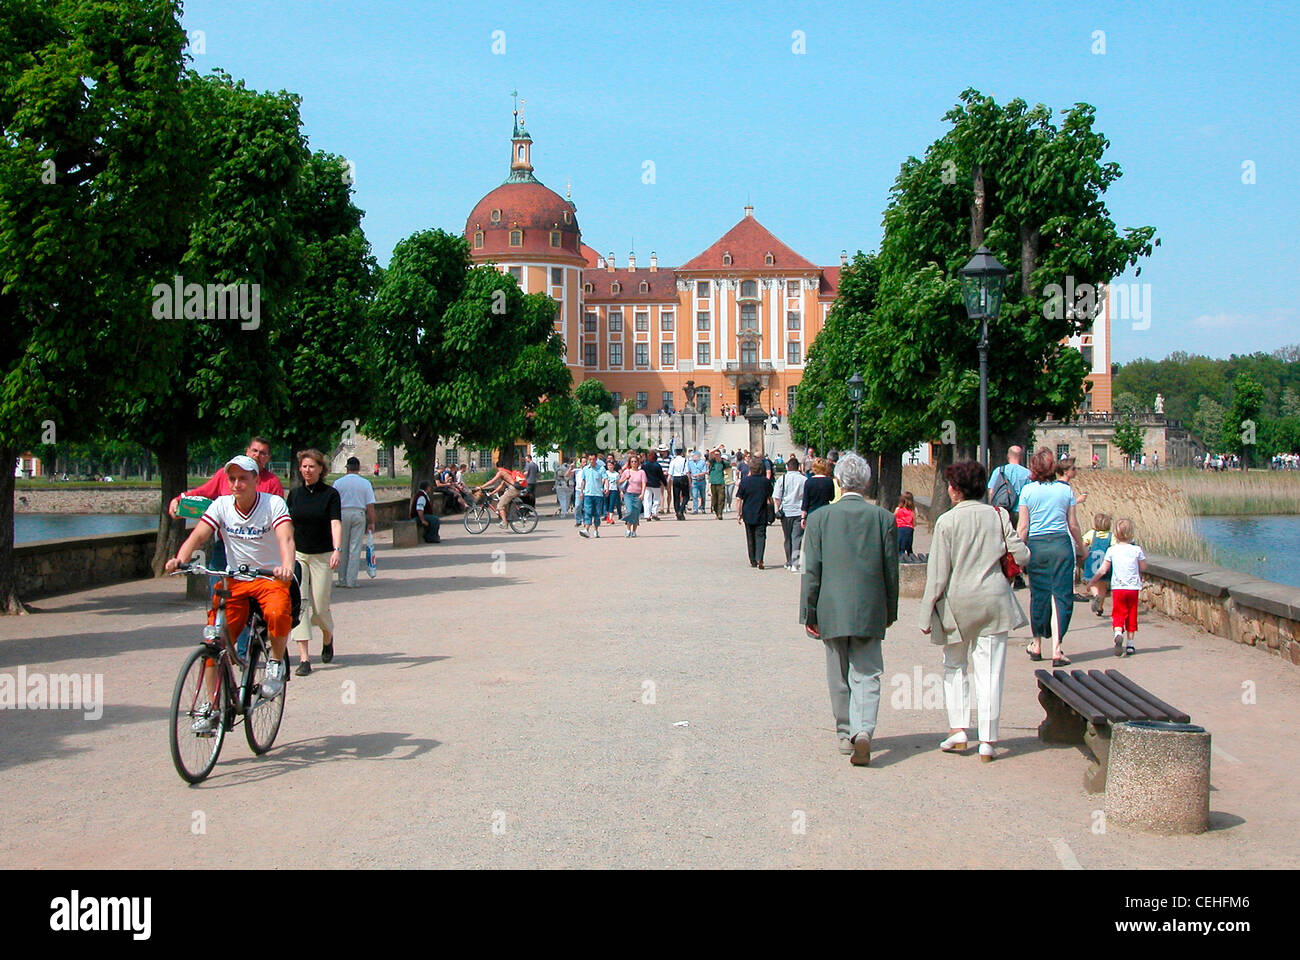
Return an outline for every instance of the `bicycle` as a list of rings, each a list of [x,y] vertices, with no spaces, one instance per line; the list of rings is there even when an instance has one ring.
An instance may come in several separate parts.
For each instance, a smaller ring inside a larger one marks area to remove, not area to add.
[[[214,625],[204,626],[202,644],[188,656],[177,678],[171,702],[169,744],[173,763],[179,775],[192,785],[208,777],[221,752],[226,733],[243,720],[246,739],[254,755],[263,755],[272,747],[283,717],[285,692],[266,700],[259,694],[269,648],[266,624],[256,603],[250,603],[247,652],[243,658],[231,644],[226,632],[226,607],[230,594],[223,578],[214,591],[218,602]],[[227,577],[239,574],[274,580],[271,571],[242,565],[236,570],[211,570],[200,563],[181,564],[172,575],[180,574]],[[203,718],[215,718],[216,722],[210,730],[194,730]],[[233,672],[236,664],[243,668],[237,683]]]
[[[480,488],[474,488],[475,503],[466,513],[464,523],[467,531],[473,534],[480,534],[487,530],[497,515],[495,509],[490,505],[499,502],[499,494],[483,494]],[[507,509],[507,521],[514,532],[520,534],[530,533],[537,527],[538,517],[535,507],[516,500],[512,501]]]

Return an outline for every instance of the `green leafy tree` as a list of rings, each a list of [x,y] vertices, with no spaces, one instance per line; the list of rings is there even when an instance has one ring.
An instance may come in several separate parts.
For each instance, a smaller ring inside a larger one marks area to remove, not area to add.
[[[511,277],[487,266],[471,267],[465,238],[436,229],[417,233],[399,243],[378,287],[373,309],[379,395],[366,429],[369,434],[386,442],[404,444],[414,486],[431,476],[438,437],[457,437],[465,444],[489,444],[499,447],[506,458],[513,457],[512,440],[529,435],[530,425],[548,398],[564,395],[572,382],[563,360],[563,344],[554,332],[555,302],[544,295],[524,295]],[[549,409],[542,417],[542,430],[551,430],[557,419]]]
[[[1264,402],[1264,390],[1249,374],[1241,373],[1233,380],[1233,400],[1228,422],[1225,426],[1225,438],[1230,440],[1230,447],[1240,454],[1243,469],[1248,469],[1258,438],[1260,413]]]
[[[1224,427],[1229,412],[1219,403],[1210,396],[1202,396],[1193,413],[1191,421],[1193,431],[1210,452],[1222,450],[1225,446]]]
[[[1115,412],[1121,415],[1131,417],[1135,416],[1144,405],[1135,393],[1125,391],[1115,396],[1112,404]]]
[[[1109,142],[1093,128],[1094,108],[1078,103],[1054,123],[1050,109],[1015,100],[1003,106],[971,89],[945,118],[953,128],[928,149],[923,159],[910,158],[903,164],[892,190],[879,257],[880,286],[867,355],[871,412],[900,451],[918,441],[940,437],[950,421],[961,443],[971,444],[979,432],[978,324],[969,320],[961,301],[959,272],[977,245],[986,245],[1009,270],[1001,313],[990,327],[989,418],[994,461],[1010,442],[1023,441],[1033,421],[1046,413],[1068,417],[1083,400],[1087,370],[1079,353],[1066,340],[1090,328],[1100,306],[1095,295],[1064,304],[1064,289],[1097,291],[1158,245],[1153,227],[1118,229],[1111,219],[1102,195],[1122,175],[1117,163],[1102,161]],[[941,446],[933,500],[936,512],[948,506],[946,487],[941,478],[952,450]]]
[[[1118,423],[1115,428],[1113,436],[1113,442],[1125,456],[1130,466],[1141,456],[1144,445],[1143,432],[1136,422],[1130,417]]]
[[[24,449],[43,442],[53,428],[55,445],[96,437],[115,391],[157,389],[169,374],[177,342],[166,324],[155,323],[148,313],[148,283],[154,267],[183,237],[183,221],[170,196],[175,184],[187,182],[187,133],[182,106],[183,33],[178,3],[155,0],[6,0],[0,3],[0,343],[0,462],[11,464]],[[13,470],[0,469],[0,611],[21,612],[13,568]]]
[[[299,98],[287,93],[258,93],[222,73],[201,77],[191,71],[186,77],[184,102],[191,133],[188,161],[197,172],[197,189],[177,192],[170,200],[186,212],[188,239],[176,262],[158,267],[154,278],[152,315],[171,315],[167,322],[176,327],[184,346],[166,389],[135,392],[123,401],[115,415],[132,438],[150,448],[158,459],[161,483],[160,525],[153,565],[156,576],[179,546],[185,524],[168,516],[167,504],[187,486],[187,449],[193,439],[238,436],[251,432],[268,433],[287,396],[271,334],[281,323],[284,305],[300,275],[299,245],[294,230],[293,202],[308,155],[300,129]],[[240,308],[205,294],[209,283],[240,294]],[[192,283],[205,289],[201,297],[183,296],[183,315],[177,316],[180,298],[167,293],[166,287],[188,289]]]
[[[292,199],[293,229],[299,244],[304,273],[286,298],[280,321],[270,331],[271,353],[280,363],[279,379],[285,384],[284,409],[277,420],[278,433],[286,439],[291,450],[317,446],[328,455],[357,432],[357,424],[364,422],[374,390],[374,360],[371,355],[370,304],[374,291],[376,266],[361,226],[362,212],[353,204],[350,170],[344,158],[316,151],[304,166]],[[291,469],[296,476],[297,465],[290,456]]]
[[[1282,417],[1300,417],[1300,395],[1294,387],[1288,387],[1283,393],[1280,403],[1280,408],[1279,412]]]

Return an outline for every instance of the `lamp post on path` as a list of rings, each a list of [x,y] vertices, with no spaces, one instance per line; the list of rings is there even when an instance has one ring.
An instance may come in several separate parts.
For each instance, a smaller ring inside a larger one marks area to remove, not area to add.
[[[981,332],[978,346],[980,358],[980,436],[979,461],[987,469],[989,465],[988,410],[988,323],[997,317],[1002,302],[1003,284],[1008,272],[986,247],[980,246],[971,259],[960,271],[963,300],[969,319],[981,321]]]
[[[864,380],[856,370],[852,377],[847,381],[848,387],[848,395],[853,404],[854,412],[854,427],[853,452],[858,454],[859,426],[859,405],[864,395]]]

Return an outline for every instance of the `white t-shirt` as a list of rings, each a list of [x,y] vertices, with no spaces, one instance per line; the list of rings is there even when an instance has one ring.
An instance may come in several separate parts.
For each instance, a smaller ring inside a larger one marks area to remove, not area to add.
[[[1108,548],[1103,559],[1110,562],[1112,571],[1110,584],[1111,590],[1140,590],[1142,585],[1138,560],[1146,559],[1141,547],[1135,544],[1117,542]]]
[[[684,476],[688,475],[687,462],[684,456],[679,454],[672,458],[670,463],[668,472],[670,477]]]
[[[274,531],[284,524],[292,522],[284,499],[279,496],[259,491],[251,510],[245,515],[235,504],[235,495],[225,495],[215,498],[200,518],[200,522],[219,532],[224,540],[228,566],[233,570],[246,563],[251,568],[272,569],[280,564],[281,558],[278,539]]]
[[[334,481],[332,485],[339,495],[341,508],[363,508],[368,505],[376,502],[372,485],[368,480],[356,473],[348,473]]]
[[[783,516],[796,517],[801,515],[802,510],[804,487],[807,480],[802,473],[787,471],[776,482],[773,494],[774,499],[779,499],[781,503],[780,511]]]

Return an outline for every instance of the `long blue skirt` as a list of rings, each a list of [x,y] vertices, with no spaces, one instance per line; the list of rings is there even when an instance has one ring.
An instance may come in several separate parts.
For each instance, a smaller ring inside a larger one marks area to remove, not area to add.
[[[640,522],[643,509],[642,494],[624,494],[623,505],[623,519],[625,523],[635,526]]]
[[[1031,555],[1026,569],[1030,590],[1030,614],[1031,628],[1035,637],[1050,638],[1054,636],[1052,617],[1054,604],[1059,632],[1056,636],[1057,641],[1063,640],[1069,627],[1074,604],[1074,592],[1073,575],[1075,563],[1074,542],[1069,534],[1051,534],[1028,538],[1027,544]]]

